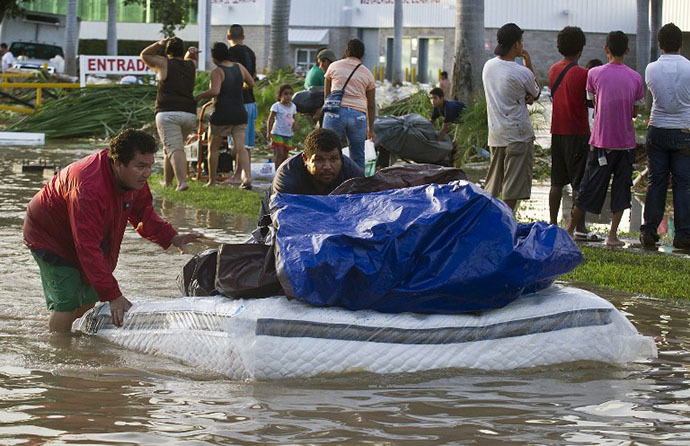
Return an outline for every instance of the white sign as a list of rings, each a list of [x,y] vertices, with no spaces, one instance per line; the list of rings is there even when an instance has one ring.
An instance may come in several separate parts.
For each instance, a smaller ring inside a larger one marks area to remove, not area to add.
[[[80,87],[86,86],[86,74],[108,74],[131,75],[156,75],[138,56],[98,56],[80,55]]]

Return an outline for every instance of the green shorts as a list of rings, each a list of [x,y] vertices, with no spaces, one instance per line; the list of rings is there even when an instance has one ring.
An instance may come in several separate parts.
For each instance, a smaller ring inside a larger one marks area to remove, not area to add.
[[[32,250],[32,255],[39,267],[43,289],[48,310],[62,312],[73,311],[85,305],[94,304],[99,301],[96,291],[88,284],[82,283],[80,271],[72,266],[65,266],[48,263]]]

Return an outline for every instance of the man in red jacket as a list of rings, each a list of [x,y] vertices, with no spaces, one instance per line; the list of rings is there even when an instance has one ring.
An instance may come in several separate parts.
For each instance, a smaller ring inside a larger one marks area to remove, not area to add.
[[[167,249],[172,244],[179,248],[202,237],[199,233],[178,234],[173,227],[155,213],[147,180],[150,175],[157,146],[153,137],[142,131],[127,128],[111,140],[110,147],[67,166],[37,193],[29,203],[23,229],[24,239],[39,267],[47,306],[51,313],[49,328],[55,332],[69,332],[73,321],[101,300],[110,302],[112,321],[117,326],[121,326],[125,312],[131,307],[131,303],[124,297],[112,273],[115,269],[126,225],[128,220],[141,236]]]

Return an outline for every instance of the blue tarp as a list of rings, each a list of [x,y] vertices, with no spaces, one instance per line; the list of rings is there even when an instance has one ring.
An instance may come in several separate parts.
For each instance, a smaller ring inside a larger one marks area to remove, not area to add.
[[[372,309],[384,312],[459,313],[502,307],[526,292],[532,292],[550,285],[557,276],[569,272],[582,262],[583,256],[568,234],[561,228],[541,222],[519,225],[507,206],[470,182],[457,181],[449,184],[436,184],[365,194],[322,196],[277,194],[271,202],[271,215],[276,229],[276,264],[280,281],[288,295],[317,306],[340,306],[351,310]]]

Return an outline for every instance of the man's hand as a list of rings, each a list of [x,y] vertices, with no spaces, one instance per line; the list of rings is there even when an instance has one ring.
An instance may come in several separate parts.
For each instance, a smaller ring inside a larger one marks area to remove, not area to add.
[[[525,97],[525,101],[527,105],[531,105],[533,104],[535,99],[532,95],[528,93]]]
[[[375,141],[376,137],[373,127],[367,129],[367,139],[373,141]]]
[[[121,328],[123,321],[124,317],[124,313],[130,309],[132,305],[130,301],[123,296],[120,296],[109,303],[110,304],[111,318],[114,325]]]
[[[184,234],[178,234],[172,238],[171,243],[178,248],[181,254],[184,253],[184,246],[188,243],[196,242],[200,239],[207,239],[204,235],[200,233],[188,233]]]

